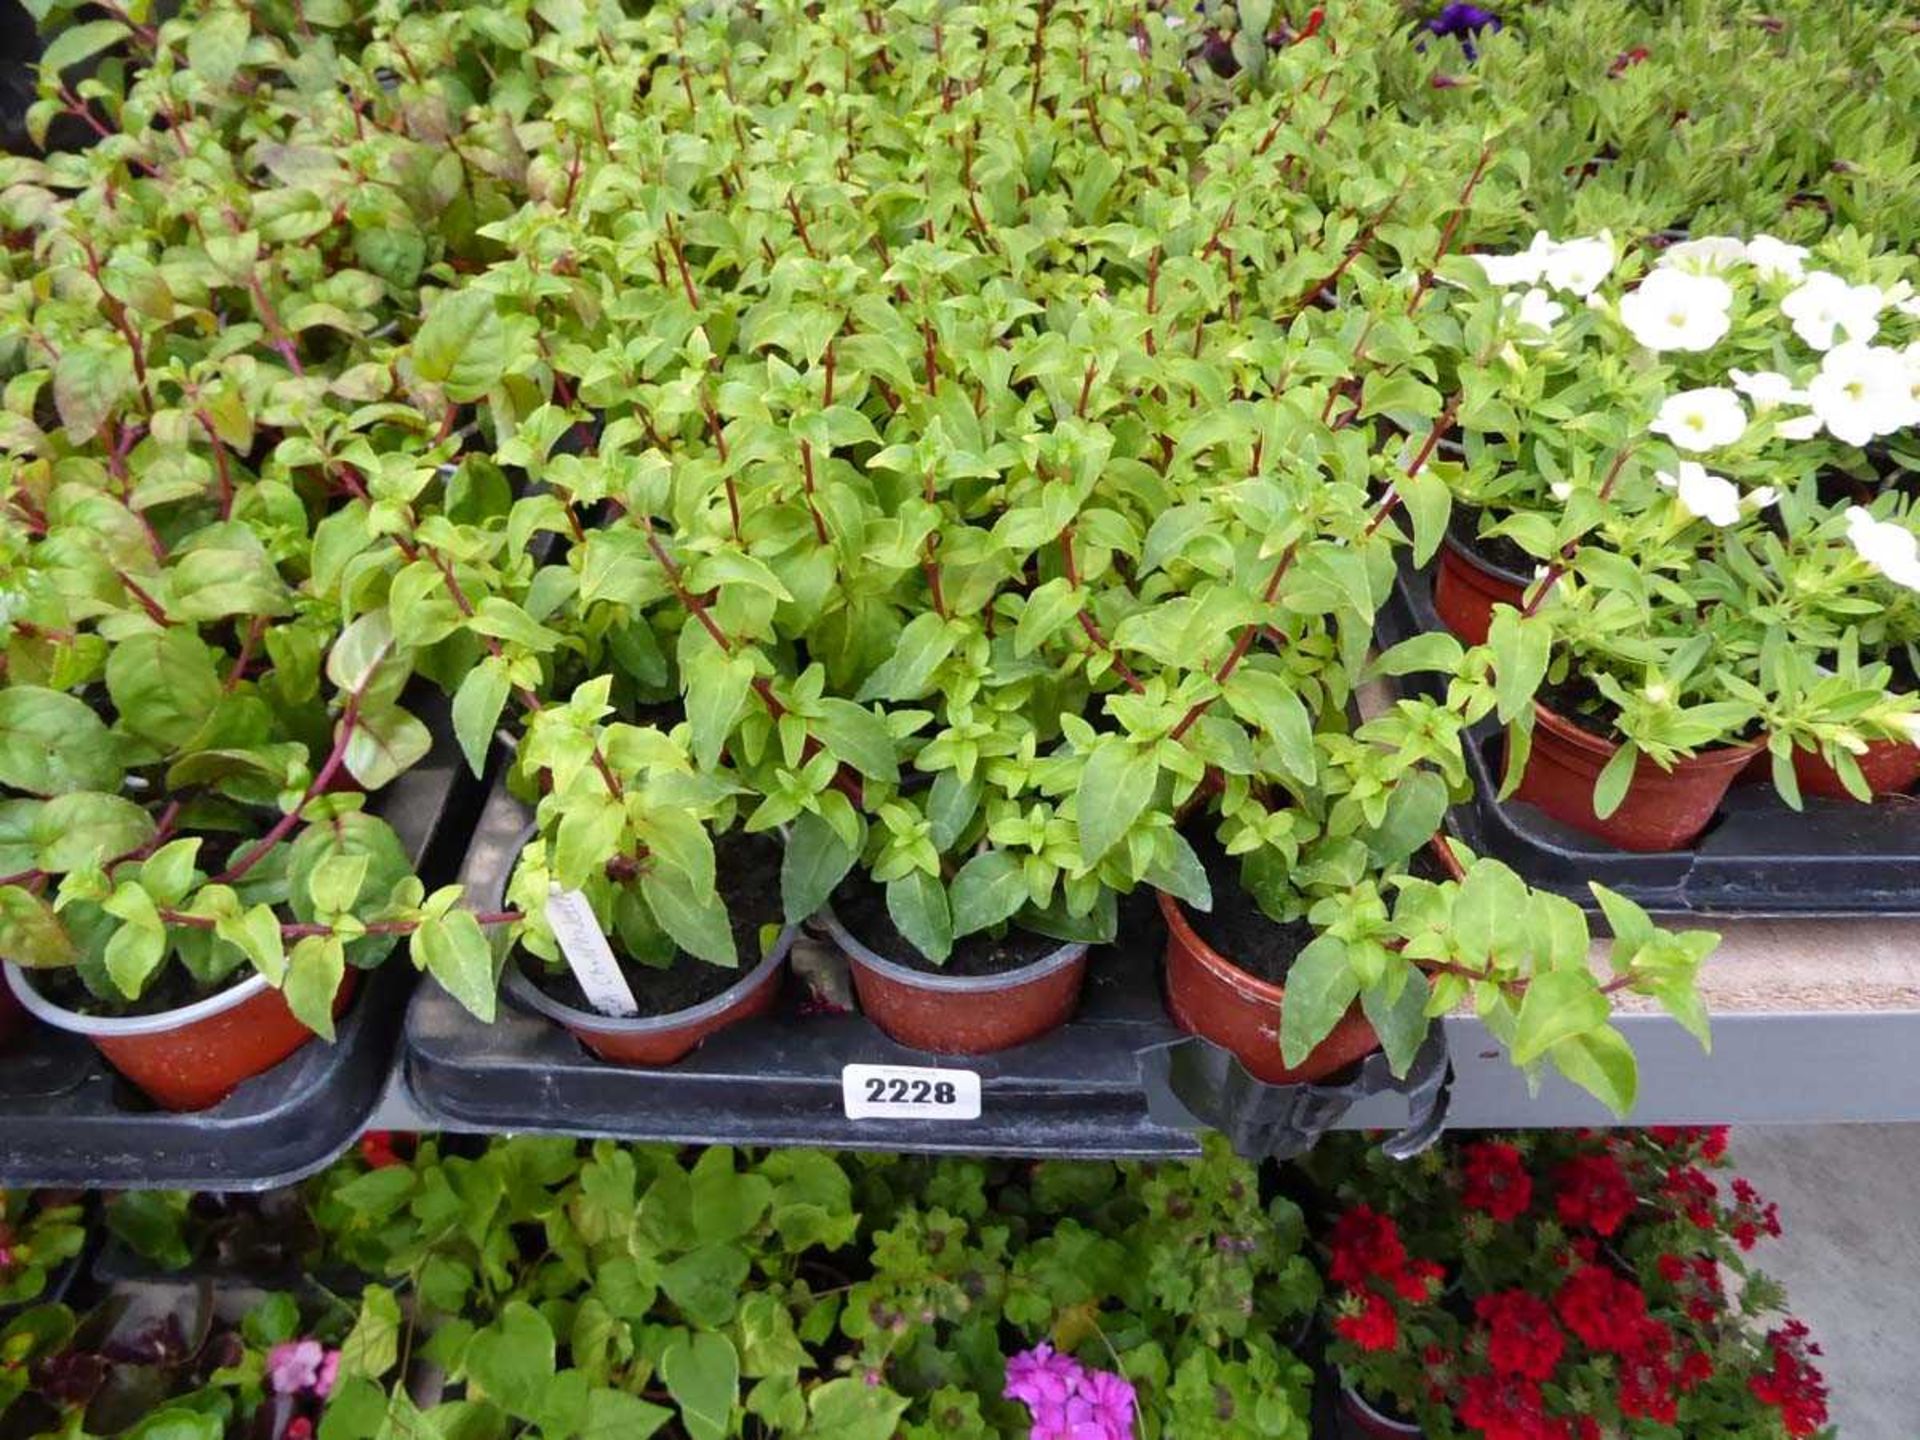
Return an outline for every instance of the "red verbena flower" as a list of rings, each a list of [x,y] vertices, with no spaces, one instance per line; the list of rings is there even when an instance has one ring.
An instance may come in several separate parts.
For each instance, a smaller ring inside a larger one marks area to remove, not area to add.
[[[1483,1141],[1468,1146],[1464,1152],[1462,1201],[1467,1208],[1482,1211],[1501,1223],[1513,1221],[1526,1211],[1532,1200],[1532,1181],[1517,1147],[1497,1141]]]
[[[1617,56],[1610,66],[1609,73],[1611,77],[1617,78],[1634,65],[1644,62],[1649,59],[1651,52],[1647,46],[1635,46]]]
[[[1709,1230],[1715,1228],[1717,1222],[1718,1186],[1706,1173],[1692,1165],[1670,1167],[1662,1184],[1661,1195],[1675,1205],[1698,1229]]]
[[[1561,1220],[1570,1227],[1584,1226],[1603,1236],[1611,1236],[1631,1212],[1636,1199],[1632,1183],[1618,1161],[1610,1153],[1575,1157],[1555,1170],[1556,1204]]]
[[[1356,1313],[1344,1314],[1335,1319],[1333,1328],[1338,1335],[1350,1341],[1367,1353],[1390,1350],[1398,1343],[1397,1317],[1390,1301],[1379,1293],[1369,1292],[1362,1297],[1360,1309]]]
[[[1457,1412],[1459,1420],[1481,1432],[1489,1440],[1572,1440],[1567,1421],[1547,1417],[1538,1385],[1531,1380],[1511,1375],[1482,1374],[1467,1377]]]
[[[1394,1221],[1363,1204],[1343,1214],[1333,1228],[1328,1241],[1331,1253],[1330,1275],[1335,1283],[1349,1289],[1359,1289],[1370,1276],[1392,1277],[1405,1266],[1407,1255]]]
[[[360,1138],[359,1147],[362,1158],[368,1166],[375,1169],[384,1168],[404,1163],[403,1158],[396,1150],[396,1137],[392,1131],[366,1131]]]
[[[1545,1301],[1527,1291],[1513,1290],[1481,1297],[1476,1303],[1476,1315],[1488,1328],[1487,1356],[1490,1365],[1499,1373],[1541,1381],[1551,1378],[1564,1350],[1565,1340],[1554,1320],[1552,1309]]]
[[[1757,1399],[1778,1409],[1788,1434],[1796,1438],[1810,1436],[1828,1422],[1827,1391],[1823,1376],[1808,1358],[1820,1354],[1819,1347],[1810,1343],[1804,1323],[1790,1319],[1784,1326],[1769,1333],[1766,1342],[1771,1354],[1771,1369],[1749,1379],[1749,1389]]]
[[[1445,1276],[1444,1269],[1435,1262],[1412,1260],[1402,1270],[1390,1278],[1394,1290],[1404,1300],[1415,1303],[1426,1302],[1438,1293]]]
[[[1684,1392],[1690,1392],[1712,1377],[1715,1368],[1710,1356],[1703,1351],[1695,1350],[1685,1355],[1678,1378],[1679,1388]]]
[[[1645,1297],[1638,1287],[1601,1265],[1586,1265],[1566,1280],[1555,1296],[1554,1307],[1565,1328],[1592,1349],[1619,1354],[1633,1349],[1640,1342],[1642,1322],[1646,1320]]]

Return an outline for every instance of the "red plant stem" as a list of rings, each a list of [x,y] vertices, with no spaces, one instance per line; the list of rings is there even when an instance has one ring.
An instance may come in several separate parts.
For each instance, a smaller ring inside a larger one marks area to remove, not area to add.
[[[91,240],[83,235],[79,239],[90,275],[101,292],[103,307],[130,350],[138,387],[146,412],[151,416],[154,406],[149,386],[144,347],[128,319],[125,305],[107,291],[103,281],[101,262]]]
[[[1243,626],[1234,646],[1215,673],[1214,678],[1216,686],[1223,687],[1246,655],[1256,634],[1263,628],[1263,622],[1256,621]],[[1262,595],[1262,606],[1273,604],[1280,587],[1297,554],[1297,544],[1290,544],[1280,555]],[[1213,702],[1213,696],[1193,703],[1171,733],[1170,738],[1178,740],[1201,718]]]
[[[1078,615],[1079,624],[1087,639],[1098,649],[1107,655],[1113,668],[1127,686],[1136,693],[1143,693],[1145,687],[1111,644],[1090,612],[1083,605]],[[1070,585],[1077,591],[1080,587],[1080,578],[1073,547],[1074,527],[1070,524],[1062,531],[1061,542],[1064,571]]]
[[[1083,382],[1075,412],[1077,418],[1085,419],[1087,412],[1097,371],[1096,361],[1089,359],[1084,373]]]
[[[1406,468],[1405,473],[1409,478],[1416,475],[1425,465],[1440,441],[1452,426],[1461,398],[1457,393],[1448,400],[1418,452]],[[1372,518],[1363,532],[1363,539],[1372,537],[1398,505],[1400,498],[1397,486],[1389,485]]]
[[[321,768],[312,778],[298,803],[278,820],[260,839],[212,882],[231,885],[246,874],[282,839],[300,823],[301,813],[314,798],[325,793],[343,766],[345,753],[353,732],[358,724],[359,695],[355,693],[348,697],[332,748]]]
[[[268,296],[256,270],[248,275],[248,282],[262,320],[276,349],[285,360],[296,377],[304,377],[304,370],[292,340],[282,326],[276,310]]]
[[[1523,617],[1532,617],[1544,602],[1548,594],[1567,572],[1573,555],[1574,546],[1570,546],[1551,564],[1522,610]],[[1634,447],[1630,444],[1618,451],[1597,494],[1602,505],[1609,499],[1619,476]]]
[[[223,688],[225,693],[231,693],[244,679],[254,651],[263,635],[268,623],[266,617],[257,617],[252,620],[244,637],[240,651],[231,669]]]
[[[699,297],[684,252],[678,232],[671,215],[666,217],[666,224],[669,246],[677,267],[685,297],[690,307],[696,311],[700,309]]]
[[[123,585],[155,623],[169,627],[173,622],[154,598],[125,572],[117,568],[113,571]]]
[[[835,380],[837,360],[835,340],[830,339],[825,350],[824,363],[823,408],[830,408],[834,402]]]
[[[216,473],[221,499],[220,511],[222,520],[230,519],[235,495],[226,451],[210,418],[204,408],[197,408],[196,418],[207,436],[213,451]]]
[[[1147,286],[1146,307],[1150,322],[1144,334],[1145,350],[1150,357],[1156,355],[1157,351],[1155,328],[1157,323],[1158,305],[1157,287],[1161,262],[1161,252],[1157,247],[1149,257],[1147,272]]]
[[[937,531],[923,542],[922,563],[936,613],[943,619],[950,618],[944,595],[939,563],[936,557]],[[937,506],[938,500],[934,474],[929,470],[923,477],[923,498],[930,508]]]
[[[1364,224],[1334,269],[1320,280],[1311,285],[1286,308],[1285,315],[1289,320],[1323,291],[1336,284],[1364,250],[1381,224],[1390,216],[1404,194],[1406,186],[1404,181],[1400,190]]]
[[[1231,201],[1214,228],[1208,240],[1200,252],[1200,260],[1210,260],[1213,254],[1221,245],[1224,232],[1234,221],[1237,210],[1237,199]]]
[[[1050,16],[1051,0],[1041,0],[1037,8],[1035,31],[1031,49],[1032,80],[1029,101],[1029,114],[1033,115],[1037,110],[1042,87],[1045,56],[1046,52],[1044,34]]]
[[[824,546],[830,544],[830,535],[823,517],[816,503],[815,488],[815,476],[812,449],[809,441],[802,439],[800,443],[805,497],[819,543]]]
[[[785,206],[794,225],[796,233],[802,244],[809,258],[818,259],[818,253],[811,239],[807,224],[794,196],[790,192],[785,198]]]
[[[1470,207],[1474,191],[1484,176],[1494,154],[1492,146],[1484,148],[1476,166],[1460,194],[1455,209],[1448,215],[1432,263],[1422,274],[1407,309],[1407,314],[1412,315],[1421,304],[1431,287],[1435,272],[1449,252],[1459,225]]]

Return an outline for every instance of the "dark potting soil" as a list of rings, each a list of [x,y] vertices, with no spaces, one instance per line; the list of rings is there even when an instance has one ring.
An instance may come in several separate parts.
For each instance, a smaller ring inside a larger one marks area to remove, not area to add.
[[[1001,936],[982,931],[957,939],[947,962],[938,964],[926,958],[895,926],[886,907],[885,889],[862,872],[855,872],[833,894],[831,904],[836,919],[856,939],[883,958],[907,968],[925,973],[974,977],[1003,974],[1027,967],[1059,949],[1064,942],[1009,926]]]
[[[1582,675],[1569,675],[1565,680],[1544,682],[1535,696],[1541,705],[1593,735],[1619,743],[1627,738],[1617,729],[1617,709],[1590,679]]]
[[[1454,542],[1487,565],[1519,577],[1531,577],[1540,562],[1507,536],[1485,536],[1478,532],[1483,511],[1465,506],[1456,509],[1449,525],[1449,533]]]
[[[616,959],[643,1016],[669,1015],[707,1002],[745,977],[763,956],[761,933],[765,926],[782,924],[780,876],[782,848],[771,835],[733,832],[715,841],[716,885],[727,906],[739,965],[728,969],[678,950],[669,966],[658,967],[638,962],[623,953],[617,936],[608,937]],[[542,993],[574,1009],[596,1013],[570,968],[551,968],[522,954],[522,972]]]
[[[1205,912],[1183,905],[1188,923],[1206,944],[1243,971],[1270,983],[1282,984],[1297,955],[1313,938],[1313,928],[1304,918],[1280,924],[1263,912],[1241,882],[1241,861],[1229,856],[1210,833],[1197,830],[1186,837],[1206,870],[1212,894],[1212,910]]]
[[[33,976],[34,987],[51,1002],[73,1012],[94,1017],[129,1018],[152,1016],[191,1005],[215,996],[248,979],[253,972],[245,966],[222,982],[210,987],[200,985],[182,965],[168,963],[138,999],[128,1002],[101,998],[88,989],[75,971],[68,969],[41,971]]]

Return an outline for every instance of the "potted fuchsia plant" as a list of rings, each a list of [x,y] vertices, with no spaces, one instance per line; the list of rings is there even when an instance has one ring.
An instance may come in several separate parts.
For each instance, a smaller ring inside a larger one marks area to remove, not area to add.
[[[1340,1368],[1346,1433],[1369,1437],[1558,1437],[1767,1437],[1784,1440],[1830,1435],[1818,1351],[1803,1324],[1778,1314],[1785,1296],[1746,1260],[1761,1238],[1779,1235],[1778,1214],[1742,1179],[1723,1180],[1725,1131],[1540,1132],[1451,1141],[1413,1162],[1393,1163],[1356,1144],[1329,1143],[1308,1161],[1334,1211],[1324,1240],[1330,1289],[1331,1359]]]

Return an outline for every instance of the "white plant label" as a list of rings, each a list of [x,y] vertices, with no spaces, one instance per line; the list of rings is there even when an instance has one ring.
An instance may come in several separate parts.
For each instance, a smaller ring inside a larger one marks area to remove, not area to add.
[[[582,892],[551,886],[544,913],[563,955],[593,1009],[610,1016],[631,1017],[638,1014],[639,1007],[588,901]]]
[[[980,1075],[973,1071],[890,1065],[848,1064],[842,1072],[844,1110],[848,1119],[878,1118],[936,1120],[975,1120],[982,1114]]]

